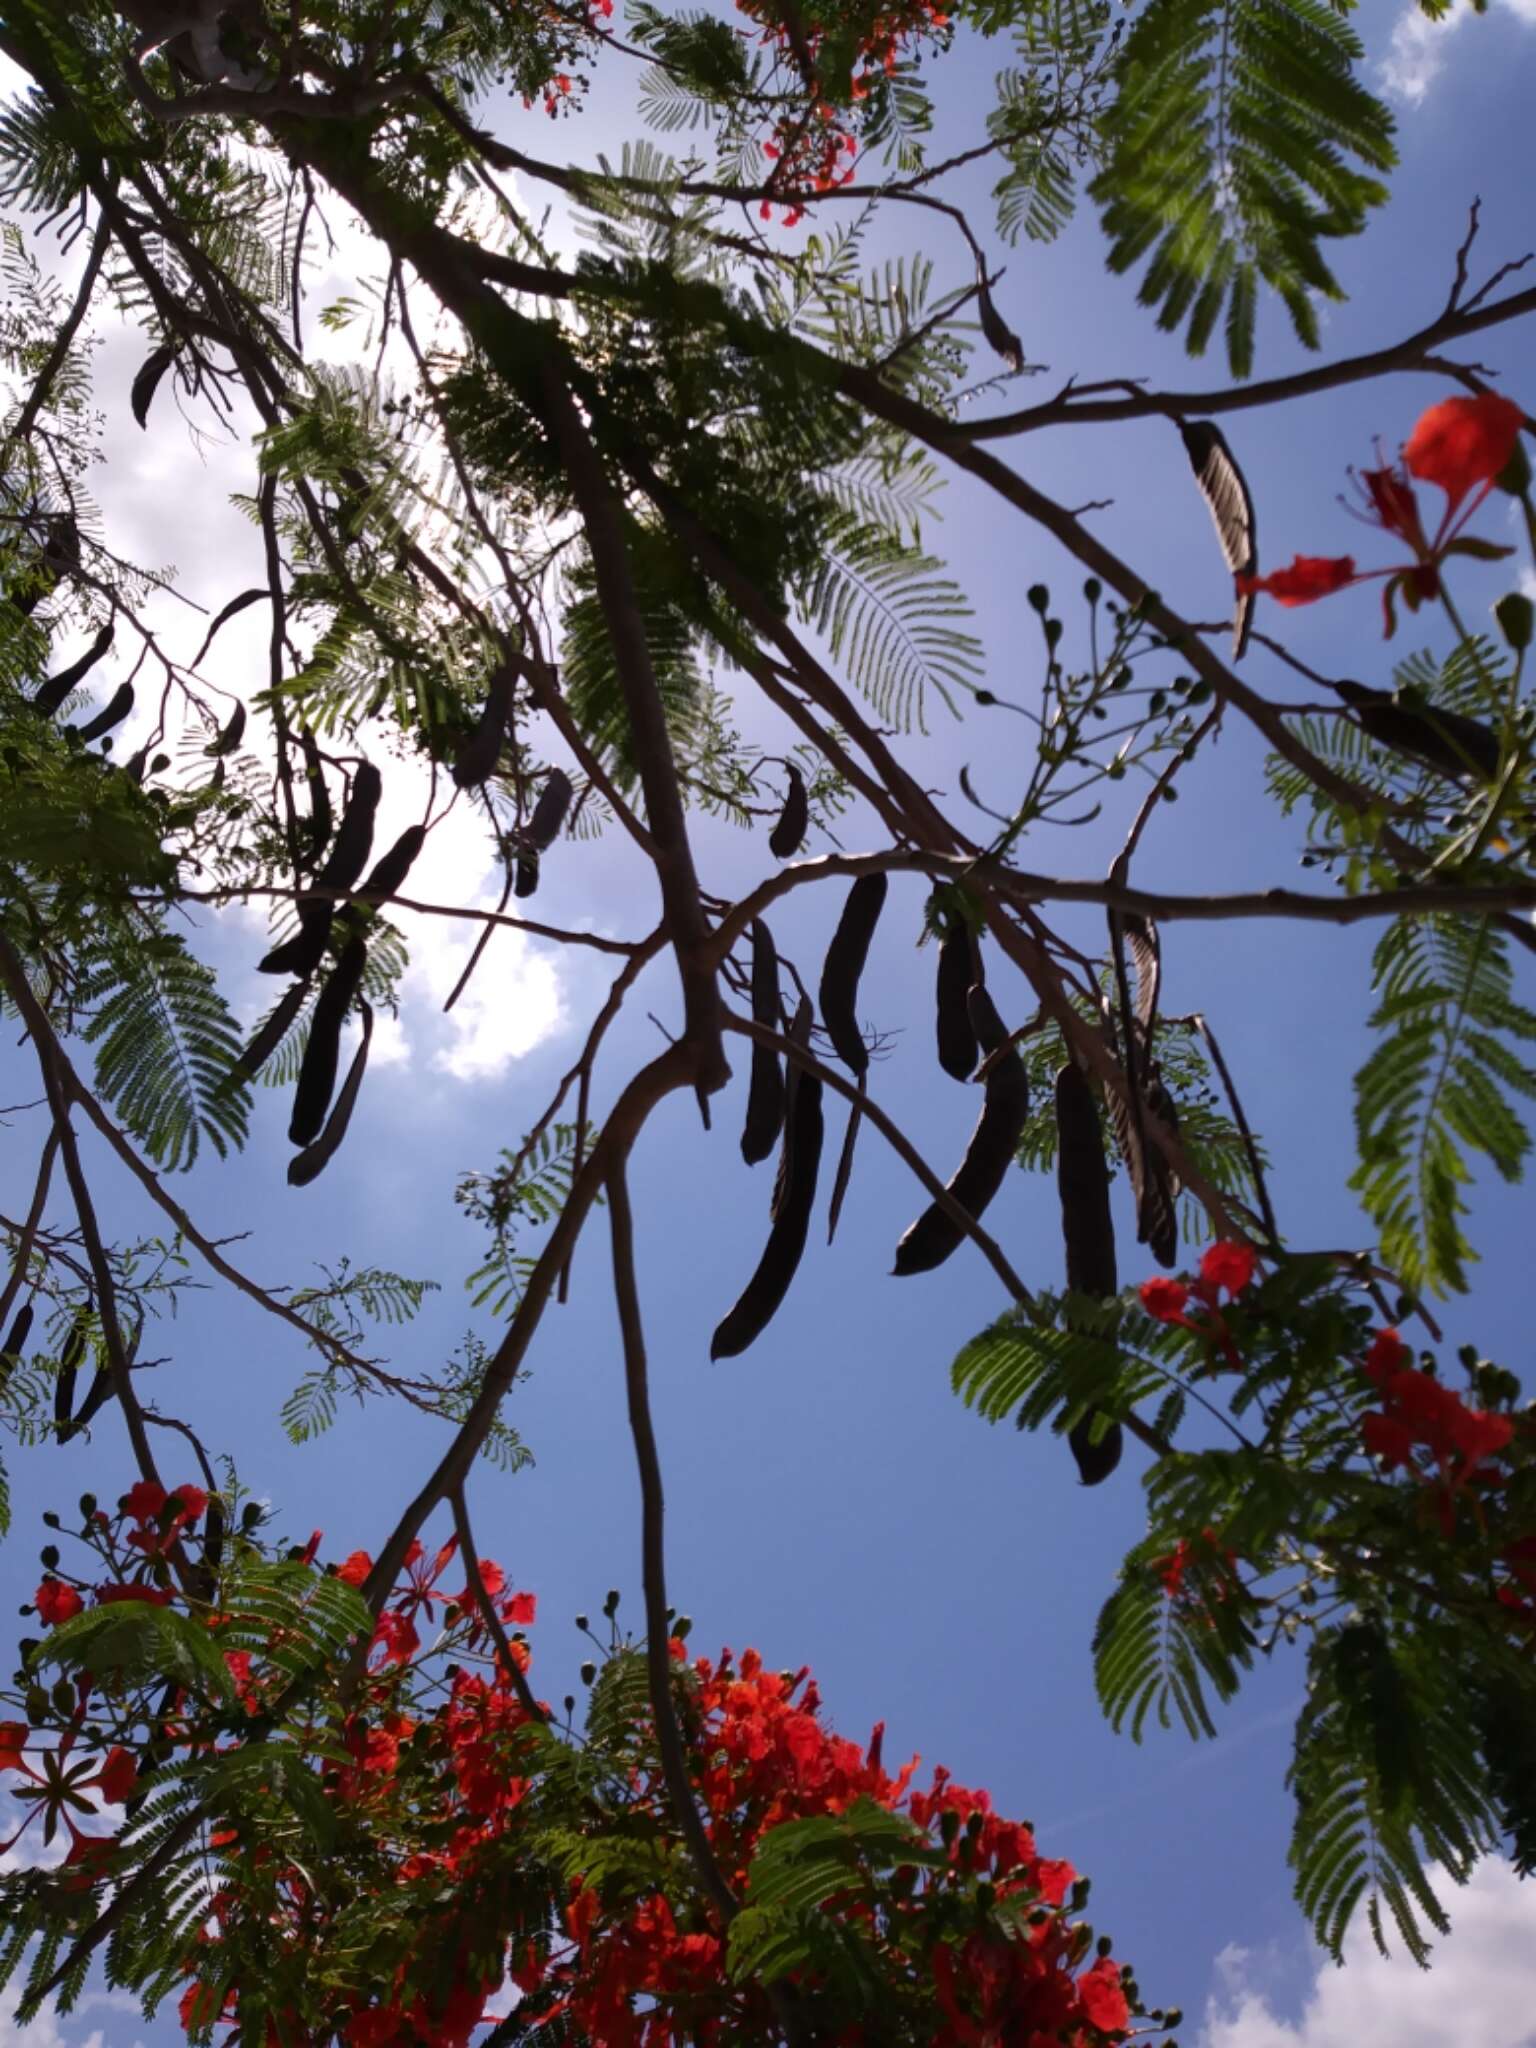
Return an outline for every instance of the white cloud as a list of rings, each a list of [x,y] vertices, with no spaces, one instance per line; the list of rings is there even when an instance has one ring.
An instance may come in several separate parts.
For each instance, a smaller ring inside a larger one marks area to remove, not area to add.
[[[1321,1960],[1299,2020],[1282,2019],[1255,1980],[1263,1973],[1259,1959],[1231,1946],[1216,1960],[1223,1987],[1207,2006],[1200,2048],[1536,2048],[1536,1884],[1518,1880],[1510,1864],[1496,1857],[1484,1860],[1467,1886],[1459,1889],[1441,1876],[1436,1887],[1453,1920],[1452,1933],[1438,1942],[1427,1973],[1398,1948],[1389,1959],[1377,1954],[1361,1913],[1346,1940],[1343,1968]]]
[[[1450,12],[1439,21],[1432,21],[1410,0],[1393,25],[1387,51],[1377,68],[1379,80],[1386,93],[1412,107],[1420,104],[1447,62],[1445,38],[1467,20],[1473,11],[1469,0],[1455,0]],[[1536,27],[1536,0],[1492,0],[1492,6],[1501,12],[1507,10],[1526,23]]]
[[[1419,105],[1445,64],[1445,38],[1465,20],[1471,9],[1463,3],[1440,21],[1432,21],[1414,4],[1409,4],[1394,24],[1386,53],[1379,66],[1380,81],[1388,94],[1410,105]]]
[[[15,2019],[17,1996],[12,1993],[0,1994],[0,2048],[103,2048],[104,2036],[99,2027],[85,2037],[65,2035],[51,2004],[35,2019],[23,2025]]]

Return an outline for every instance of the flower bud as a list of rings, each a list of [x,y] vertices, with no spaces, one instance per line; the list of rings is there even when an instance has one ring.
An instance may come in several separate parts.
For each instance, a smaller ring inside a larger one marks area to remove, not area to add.
[[[1030,606],[1042,615],[1046,612],[1050,601],[1049,587],[1041,582],[1028,587],[1027,600]]]
[[[50,1544],[42,1548],[39,1554],[41,1563],[49,1572],[57,1569],[60,1559],[60,1553],[57,1546]]]
[[[1518,653],[1530,646],[1536,621],[1536,609],[1531,598],[1522,591],[1516,590],[1505,594],[1493,607],[1495,617],[1507,644]]]
[[[580,1666],[580,1676],[583,1684],[590,1687],[594,1683],[597,1673],[597,1666],[589,1659]]]
[[[620,1593],[618,1589],[610,1589],[605,1599],[603,1610],[605,1617],[612,1619],[620,1603]]]
[[[44,1511],[41,1518],[45,1526],[55,1529],[60,1529],[62,1525],[59,1515],[52,1511]]]
[[[579,1631],[586,1632],[590,1629],[589,1617],[583,1613],[579,1613],[575,1618],[575,1625]]]
[[[97,1497],[92,1493],[86,1492],[79,1498],[79,1511],[83,1522],[89,1522],[97,1511],[98,1504]]]

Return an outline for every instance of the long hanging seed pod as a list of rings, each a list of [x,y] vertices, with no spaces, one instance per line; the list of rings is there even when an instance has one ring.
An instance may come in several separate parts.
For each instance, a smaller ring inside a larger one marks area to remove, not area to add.
[[[518,855],[515,873],[515,896],[520,899],[528,898],[536,893],[540,875],[540,862],[537,852],[526,849]]]
[[[858,1026],[856,1010],[859,985],[872,937],[887,894],[888,879],[883,873],[859,877],[853,884],[825,959],[818,991],[822,1021],[838,1055],[856,1075],[864,1075],[870,1058]]]
[[[19,1364],[33,1323],[35,1310],[30,1302],[22,1307],[15,1318],[0,1356],[0,1393]]]
[[[311,865],[320,858],[330,840],[333,820],[330,797],[317,744],[311,731],[305,727],[299,736],[310,803],[309,836],[310,840],[309,853]]]
[[[780,860],[788,859],[798,852],[805,838],[809,820],[807,791],[801,771],[794,763],[785,763],[788,787],[780,815],[770,835],[769,842],[770,851]]]
[[[780,1056],[769,1047],[753,1044],[748,1099],[741,1144],[743,1159],[752,1166],[767,1158],[777,1145],[785,1118],[786,1090]],[[772,935],[762,920],[754,920],[751,929],[752,951],[752,1017],[756,1024],[777,1032],[781,1024],[778,961]]]
[[[55,1424],[62,1440],[66,1433],[73,1416],[75,1390],[79,1367],[83,1361],[86,1347],[86,1331],[94,1306],[93,1298],[88,1297],[85,1305],[77,1312],[61,1348],[58,1373],[54,1384],[53,1403]]]
[[[1065,1243],[1067,1286],[1073,1292],[1105,1299],[1119,1291],[1108,1176],[1098,1112],[1089,1083],[1076,1065],[1069,1061],[1056,1076],[1057,1174]],[[1099,1410],[1092,1409],[1068,1432],[1068,1443],[1084,1485],[1100,1484],[1118,1466],[1123,1448],[1123,1431],[1113,1422],[1094,1440]]]
[[[1086,1486],[1098,1485],[1110,1476],[1119,1464],[1123,1450],[1123,1432],[1119,1422],[1110,1422],[1095,1442],[1094,1431],[1101,1411],[1092,1407],[1068,1433],[1067,1441],[1077,1466],[1081,1483]]]
[[[1387,692],[1347,679],[1332,681],[1329,686],[1350,706],[1366,735],[1381,747],[1419,759],[1453,781],[1473,778],[1492,783],[1498,776],[1502,750],[1498,736],[1481,721],[1440,706],[1409,704]]]
[[[540,853],[548,850],[558,837],[574,792],[572,783],[563,770],[556,768],[549,773],[526,827],[526,837],[530,845]]]
[[[803,1254],[815,1198],[824,1134],[821,1081],[817,1076],[800,1069],[794,1075],[785,1122],[780,1181],[768,1241],[757,1269],[740,1298],[714,1332],[711,1344],[711,1360],[740,1355],[760,1335],[783,1302]],[[803,1008],[795,1033],[802,1043],[809,1030],[808,1009]]]
[[[947,1192],[978,1221],[1000,1188],[1017,1150],[1028,1112],[1028,1086],[1024,1064],[983,985],[976,984],[968,994],[971,1023],[983,1052],[1001,1054],[988,1073],[982,1110],[961,1163],[947,1185]],[[896,1247],[894,1271],[898,1277],[931,1270],[943,1263],[961,1243],[964,1232],[943,1207],[934,1202],[909,1228]]]
[[[373,1012],[365,1000],[360,1003],[362,1034],[345,1083],[319,1137],[288,1162],[287,1177],[290,1186],[305,1186],[312,1182],[330,1161],[345,1137],[365,1072],[373,1025]]]
[[[979,1060],[978,1042],[970,1021],[968,991],[977,977],[975,946],[970,931],[959,925],[943,938],[939,950],[936,989],[936,1024],[939,1063],[945,1072],[958,1081],[969,1081]]]
[[[360,986],[367,958],[367,948],[360,937],[351,938],[317,998],[306,1049],[298,1080],[289,1131],[290,1142],[301,1147],[310,1145],[321,1131],[334,1091],[341,1035],[345,1020]]]
[[[370,900],[366,908],[377,909],[387,903],[402,887],[425,842],[425,828],[418,824],[406,829],[370,871],[359,893]]]
[[[1139,1237],[1163,1266],[1171,1266],[1177,1259],[1177,1183],[1159,1147],[1151,1142],[1145,1128],[1145,1113],[1156,1115],[1176,1129],[1176,1117],[1151,1055],[1160,985],[1160,943],[1152,919],[1111,910],[1108,915],[1112,962],[1117,988],[1119,1021],[1118,1046],[1130,1098],[1127,1103],[1116,1090],[1109,1099],[1111,1117],[1135,1196]]]
[[[52,716],[84,677],[110,650],[115,636],[115,623],[109,620],[98,632],[86,652],[73,663],[43,683],[30,701],[32,709],[44,716]]]
[[[243,702],[237,702],[227,722],[214,739],[204,749],[205,755],[216,758],[229,756],[237,750],[243,738],[247,721],[247,708]]]
[[[1075,1063],[1069,1060],[1056,1075],[1057,1177],[1065,1244],[1067,1286],[1073,1292],[1100,1298],[1112,1297],[1118,1290],[1115,1244],[1110,1201],[1110,1179],[1104,1154],[1099,1113],[1090,1084]]]
[[[1235,578],[1255,575],[1257,568],[1256,521],[1251,497],[1246,481],[1221,432],[1211,421],[1180,422],[1180,431],[1191,466],[1211,514],[1224,560]],[[1254,603],[1253,594],[1237,596],[1233,627],[1232,656],[1235,662],[1246,652]]]
[[[362,763],[354,777],[351,795],[344,811],[328,858],[315,877],[315,887],[330,892],[351,890],[366,863],[372,844],[374,821],[382,789],[380,773],[372,764]],[[258,972],[310,975],[320,963],[337,906],[333,893],[322,900],[305,902],[300,908],[298,932],[258,962]]]
[[[308,987],[308,976],[292,985],[249,1041],[232,1068],[232,1078],[247,1080],[254,1078],[285,1036],[302,1006]]]
[[[149,410],[160,383],[175,361],[178,350],[174,344],[164,344],[153,349],[135,375],[130,392],[130,405],[133,417],[141,429],[147,428]]]
[[[134,705],[135,691],[132,682],[123,682],[97,715],[83,726],[73,728],[82,744],[90,744],[101,738],[130,715]]]
[[[487,781],[497,766],[511,713],[517,670],[510,664],[503,663],[494,670],[488,682],[486,701],[474,730],[458,751],[452,770],[453,781],[461,789],[479,787]]]

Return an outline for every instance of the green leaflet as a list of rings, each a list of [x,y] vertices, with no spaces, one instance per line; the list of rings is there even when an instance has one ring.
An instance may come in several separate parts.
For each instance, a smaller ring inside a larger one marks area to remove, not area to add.
[[[1462,1229],[1468,1150],[1484,1153],[1507,1183],[1519,1180],[1531,1140],[1513,1099],[1536,1097],[1536,1071],[1517,1056],[1508,1041],[1536,1040],[1536,1016],[1515,1000],[1506,943],[1489,920],[1439,916],[1394,921],[1376,948],[1375,973],[1382,996],[1370,1022],[1384,1036],[1357,1076],[1355,1118],[1361,1164],[1351,1179],[1379,1233],[1383,1257],[1410,1289],[1466,1290],[1466,1264],[1476,1256]]]
[[[205,1137],[222,1157],[243,1145],[248,1129],[250,1086],[232,1084],[230,1070],[241,1049],[241,1037],[212,973],[190,953],[178,935],[147,919],[134,926],[126,921],[105,926],[85,962],[83,996],[97,1005],[84,1024],[84,1038],[95,1047],[97,1080],[103,1094],[161,1167],[190,1168]]]
[[[1090,190],[1100,207],[1112,271],[1125,272],[1148,260],[1138,296],[1166,330],[1185,329],[1189,353],[1200,354],[1224,320],[1229,361],[1237,376],[1251,372],[1258,287],[1265,284],[1283,300],[1298,336],[1310,347],[1318,345],[1314,295],[1337,299],[1342,293],[1320,250],[1323,240],[1359,233],[1387,192],[1377,176],[1395,163],[1392,116],[1354,76],[1363,51],[1356,35],[1323,0],[1152,0],[1127,38],[1117,69],[1118,96],[1102,118],[1107,158]]]
[[[730,1970],[739,1982],[755,1977],[770,1985],[791,1971],[808,1967],[835,1983],[859,1979],[861,1958],[851,1951],[849,1929],[817,1910],[835,1896],[868,1888],[873,1877],[898,1868],[939,1864],[945,1853],[928,1846],[914,1822],[865,1796],[838,1816],[817,1816],[780,1825],[766,1833],[753,1858],[744,1906],[730,1927]],[[875,1958],[871,1951],[866,1965],[873,1976]]]
[[[1477,1739],[1462,1696],[1457,1659],[1426,1630],[1410,1640],[1390,1640],[1378,1621],[1363,1617],[1317,1635],[1309,1657],[1309,1695],[1298,1722],[1289,1783],[1296,1794],[1297,1814],[1290,1854],[1298,1900],[1320,1941],[1339,1959],[1346,1924],[1362,1899],[1377,1947],[1386,1952],[1385,1908],[1410,1953],[1422,1964],[1428,1958],[1424,1925],[1443,1934],[1449,1922],[1423,1871],[1432,1858],[1463,1882],[1476,1858],[1497,1843],[1497,1824],[1478,1787]]]

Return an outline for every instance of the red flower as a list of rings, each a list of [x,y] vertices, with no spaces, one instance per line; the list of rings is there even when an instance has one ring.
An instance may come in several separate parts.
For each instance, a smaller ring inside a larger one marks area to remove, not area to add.
[[[1246,596],[1262,592],[1272,595],[1284,606],[1295,607],[1315,602],[1346,587],[1357,579],[1353,557],[1330,558],[1310,557],[1297,554],[1291,565],[1263,577],[1237,576],[1236,583],[1239,595]]]
[[[355,1587],[362,1586],[372,1569],[373,1560],[367,1551],[357,1550],[352,1552],[338,1569],[336,1575],[342,1582]]]
[[[130,1489],[124,1499],[123,1505],[126,1513],[142,1525],[155,1521],[164,1505],[167,1497],[163,1488],[158,1483],[142,1479]]]
[[[1376,1332],[1364,1361],[1363,1370],[1378,1386],[1406,1365],[1412,1354],[1396,1329],[1388,1327]]]
[[[186,1523],[199,1519],[207,1508],[209,1496],[203,1489],[190,1485],[177,1486],[171,1497],[175,1504],[175,1521]]]
[[[505,1575],[500,1565],[490,1560],[481,1560],[479,1564],[479,1575],[482,1587],[487,1595],[494,1599],[505,1587]],[[465,1611],[473,1609],[475,1596],[467,1578],[464,1590],[455,1597],[455,1604]]]
[[[140,1601],[159,1606],[169,1606],[175,1597],[170,1589],[135,1583],[110,1583],[95,1588],[95,1604],[99,1606],[130,1601]]]
[[[1232,1296],[1242,1292],[1252,1281],[1257,1262],[1257,1253],[1247,1244],[1223,1241],[1212,1244],[1201,1260],[1201,1276],[1206,1285],[1215,1290],[1224,1289]]]
[[[1481,487],[1484,495],[1512,457],[1524,419],[1522,407],[1500,394],[1486,393],[1475,396],[1457,396],[1439,402],[1422,414],[1404,450],[1405,464],[1414,477],[1442,488],[1448,497],[1448,511],[1453,511],[1470,492]]]
[[[528,1592],[519,1592],[501,1610],[503,1619],[516,1625],[532,1625],[536,1622],[537,1596]]]
[[[41,1620],[49,1627],[61,1624],[83,1611],[84,1603],[78,1592],[56,1579],[48,1578],[41,1583],[35,1594],[33,1603]]]
[[[0,1722],[0,1770],[23,1768],[22,1759],[24,1746],[31,1731],[27,1724],[16,1722]]]
[[[1188,1300],[1188,1289],[1182,1282],[1156,1275],[1140,1285],[1139,1294],[1144,1310],[1155,1319],[1167,1322],[1181,1320]]]
[[[138,1778],[137,1764],[131,1752],[119,1746],[109,1752],[96,1777],[96,1783],[108,1804],[120,1805],[132,1794]]]
[[[1383,1412],[1370,1410],[1361,1419],[1362,1440],[1367,1453],[1380,1459],[1387,1470],[1412,1466],[1415,1437],[1406,1423]]]
[[[1105,2033],[1122,2031],[1130,2025],[1130,2008],[1122,1988],[1120,1966],[1107,1957],[1099,1959],[1079,1980],[1078,1989],[1083,2008],[1091,2023]]]

